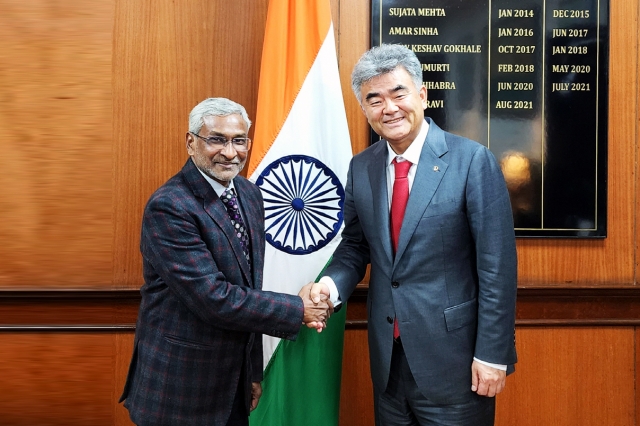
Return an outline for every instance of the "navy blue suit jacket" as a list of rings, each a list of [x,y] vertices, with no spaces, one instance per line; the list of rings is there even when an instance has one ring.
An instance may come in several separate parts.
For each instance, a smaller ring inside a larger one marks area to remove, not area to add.
[[[303,319],[303,302],[297,296],[261,291],[265,244],[263,200],[259,189],[240,175],[235,178],[234,183],[251,240],[252,264],[249,268],[223,203],[189,158],[181,171],[169,180],[152,195],[144,211],[140,246],[143,260],[144,283],[136,331],[133,356],[122,398],[135,424],[166,425],[183,425],[226,424],[239,381],[242,376],[247,408],[250,401],[251,382],[262,381],[262,333],[288,339],[296,338]]]
[[[407,360],[421,393],[429,400],[442,404],[456,404],[471,398],[471,366],[474,356],[484,361],[508,366],[511,372],[516,358],[514,338],[517,262],[513,222],[509,198],[503,175],[492,152],[477,142],[443,131],[430,118],[426,118],[430,125],[417,168],[400,233],[397,252],[394,256],[391,241],[387,184],[387,145],[385,141],[378,142],[352,159],[347,180],[344,213],[345,226],[341,242],[325,272],[336,283],[341,299],[346,301],[371,264],[368,298],[368,330],[372,380],[377,392],[384,392],[388,382],[393,342],[393,318],[397,317]]]

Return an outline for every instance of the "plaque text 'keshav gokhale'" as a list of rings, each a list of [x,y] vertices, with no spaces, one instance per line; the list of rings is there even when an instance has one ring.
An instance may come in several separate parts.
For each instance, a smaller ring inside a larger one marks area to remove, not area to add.
[[[425,113],[444,129],[468,137],[486,145],[499,160],[511,196],[516,235],[540,237],[606,237],[606,198],[608,70],[608,0],[430,0],[372,0],[372,45],[387,43],[403,44],[415,52],[422,64],[423,84],[428,90],[428,104]]]

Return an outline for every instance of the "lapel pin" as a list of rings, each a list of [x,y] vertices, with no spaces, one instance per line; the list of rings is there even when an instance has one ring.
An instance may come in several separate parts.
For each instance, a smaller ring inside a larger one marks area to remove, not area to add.
[[[433,171],[437,172],[439,171],[439,167],[437,165],[433,167]]]

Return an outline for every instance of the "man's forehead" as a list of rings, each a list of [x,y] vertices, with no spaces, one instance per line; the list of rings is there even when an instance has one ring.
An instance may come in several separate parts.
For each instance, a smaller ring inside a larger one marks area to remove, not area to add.
[[[203,117],[203,121],[204,125],[207,129],[222,128],[233,128],[234,130],[241,129],[246,132],[247,130],[247,125],[246,123],[240,114],[230,114],[222,116],[212,115],[208,115]]]
[[[408,80],[396,72],[397,69],[392,70],[394,71],[378,75],[365,82],[361,87],[361,92],[363,98],[367,98],[387,92],[395,92],[399,90],[408,89],[411,82],[410,77]]]
[[[242,116],[240,114],[234,113],[233,114],[223,115],[207,115],[203,116],[203,121],[206,122],[233,122],[238,121],[243,122]]]

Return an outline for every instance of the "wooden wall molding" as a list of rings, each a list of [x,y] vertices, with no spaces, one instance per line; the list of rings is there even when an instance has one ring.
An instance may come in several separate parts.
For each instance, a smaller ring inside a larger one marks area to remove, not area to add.
[[[123,331],[135,331],[135,324],[113,325],[106,325],[102,326],[96,325],[33,325],[18,325],[0,325],[0,332],[18,332],[23,333],[27,332],[36,333],[44,333],[51,332],[62,333],[60,332],[69,333],[88,332],[92,333],[103,332],[111,333]]]
[[[139,290],[5,290],[0,292],[0,331],[118,331],[135,329],[140,296]],[[586,286],[578,287],[544,286],[523,286],[518,289],[516,326],[640,326],[640,287],[632,285],[615,286]],[[367,329],[366,305],[367,287],[359,286],[348,302],[346,329]]]
[[[557,287],[523,287],[518,289],[518,301],[516,322],[517,326],[603,326],[640,325],[640,287],[631,285],[614,287],[590,286],[577,288]]]
[[[618,326],[622,325],[629,326],[640,325],[640,287],[632,285],[620,285],[618,286],[576,286],[572,287],[560,286],[522,286],[518,288],[517,301],[516,326]],[[367,291],[366,287],[358,287],[349,301],[350,305],[347,314],[347,327],[358,328],[366,328],[366,299]]]
[[[0,291],[0,330],[5,331],[111,331],[134,330],[135,326],[140,299],[139,290],[70,290],[8,290]]]

